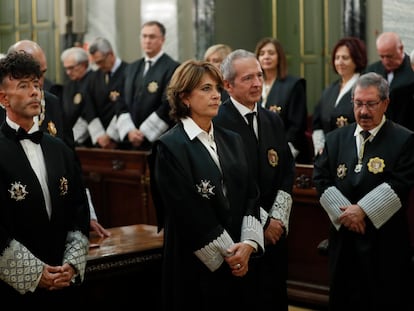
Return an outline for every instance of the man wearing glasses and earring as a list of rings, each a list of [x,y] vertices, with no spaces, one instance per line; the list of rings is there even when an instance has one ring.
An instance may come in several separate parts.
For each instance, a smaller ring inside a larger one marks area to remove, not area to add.
[[[371,72],[360,76],[352,90],[353,109],[356,122],[333,131],[327,135],[324,149],[320,157],[315,160],[313,175],[313,180],[320,196],[320,203],[331,220],[331,226],[329,238],[330,285],[329,310],[408,310],[409,292],[410,251],[409,230],[406,210],[408,194],[414,182],[414,133],[406,128],[386,118],[385,114],[389,104],[389,84],[381,75]]]

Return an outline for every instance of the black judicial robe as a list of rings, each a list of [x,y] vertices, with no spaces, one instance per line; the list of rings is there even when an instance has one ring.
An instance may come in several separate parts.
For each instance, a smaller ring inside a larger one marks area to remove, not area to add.
[[[223,262],[218,270],[211,272],[193,253],[219,238],[225,229],[234,241],[239,243],[243,216],[252,215],[260,223],[259,210],[257,204],[257,189],[253,179],[250,175],[242,140],[238,134],[214,126],[214,136],[222,170],[222,174],[205,147],[197,138],[190,140],[184,130],[181,122],[165,133],[154,144],[150,160],[152,194],[157,212],[159,228],[164,228],[163,295],[165,304],[163,310],[222,310],[226,308],[255,305],[257,302],[250,292],[254,285],[249,274],[241,278],[233,277],[227,263]],[[203,196],[198,187],[205,180],[212,186],[210,195]],[[226,196],[224,196],[222,182],[226,185]],[[201,309],[200,304],[201,302],[206,309]]]
[[[266,102],[266,108],[278,112],[284,123],[287,141],[292,143],[295,148],[300,152],[297,159],[297,163],[309,163],[312,158],[311,154],[313,150],[309,150],[309,146],[307,142],[305,133],[307,129],[307,118],[308,114],[307,110],[306,89],[306,80],[302,78],[290,75],[287,75],[285,79],[276,79],[269,92]]]
[[[84,113],[87,123],[95,119],[95,118],[99,118],[105,130],[106,130],[114,116],[117,116],[127,111],[125,104],[124,93],[125,71],[129,64],[123,61],[122,60],[121,64],[111,76],[107,85],[105,81],[105,73],[101,70],[97,70],[90,73],[88,90],[90,98],[93,104],[93,106],[86,105]],[[90,110],[86,108],[90,106]]]
[[[282,120],[277,113],[258,106],[258,114],[257,114],[259,137],[258,141],[242,116],[229,98],[220,106],[218,115],[213,120],[214,124],[235,131],[242,136],[245,147],[245,151],[247,155],[259,188],[260,196],[259,205],[268,212],[272,207],[279,190],[291,194],[294,180],[295,163],[287,142]],[[288,308],[287,294],[287,247],[286,236],[283,236],[276,245],[266,245],[264,256],[254,260],[262,279],[255,288],[262,292],[258,297],[259,306],[283,310]],[[276,151],[278,160],[276,166],[271,165],[271,151]]]
[[[338,232],[332,225],[330,230],[329,243],[329,268],[331,280],[330,293],[330,306],[335,310],[407,310],[406,305],[408,294],[412,299],[412,293],[407,293],[408,276],[410,256],[409,250],[410,246],[406,212],[408,193],[414,182],[414,133],[388,119],[373,140],[365,145],[362,171],[358,173],[353,172],[358,161],[355,138],[354,134],[356,123],[333,131],[327,134],[325,147],[321,156],[316,159],[313,172],[313,180],[320,195],[330,186],[334,186],[354,205],[374,188],[383,183],[387,183],[401,200],[402,206],[387,222],[377,230],[372,223],[366,216],[366,231],[363,235],[352,232],[341,226]],[[384,160],[383,172],[372,173],[368,171],[367,166],[368,160],[377,158]],[[340,167],[346,168],[344,175],[337,172]]]
[[[164,53],[148,71],[143,78],[143,73],[145,65],[145,57],[133,62],[126,71],[125,88],[125,102],[131,114],[132,120],[138,129],[143,121],[155,111],[160,119],[161,119],[171,127],[174,123],[169,116],[170,107],[166,97],[166,92],[168,84],[175,70],[180,65],[168,55]],[[151,145],[146,139],[141,149],[150,149]]]
[[[344,94],[336,106],[334,106],[339,95],[341,82],[340,80],[336,80],[324,90],[319,101],[315,107],[313,115],[312,126],[313,130],[322,129],[325,134],[335,129],[355,122],[352,101],[352,95],[350,90]]]
[[[46,166],[48,183],[52,206],[52,213],[50,221],[47,213],[40,184],[20,143],[15,137],[15,131],[5,123],[1,126],[0,140],[0,255],[8,247],[11,240],[16,240],[25,246],[35,256],[47,264],[54,265],[61,265],[64,254],[67,234],[71,231],[79,231],[87,238],[89,234],[89,209],[83,185],[82,176],[73,151],[62,141],[47,134],[43,135],[41,144]],[[73,307],[73,297],[67,295],[73,290],[47,291],[38,288],[34,293],[21,294],[4,282],[0,281],[1,298],[16,307],[21,306],[40,307],[38,303],[42,302],[42,307],[59,302]],[[27,193],[18,199],[18,192],[14,191],[14,197],[12,185],[19,183],[24,186]]]

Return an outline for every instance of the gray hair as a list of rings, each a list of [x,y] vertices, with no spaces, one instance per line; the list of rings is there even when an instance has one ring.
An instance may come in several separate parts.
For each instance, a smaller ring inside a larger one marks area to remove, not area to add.
[[[93,55],[94,54],[99,51],[100,52],[104,55],[106,55],[111,52],[113,52],[112,46],[110,42],[106,39],[101,37],[98,37],[92,42],[89,48],[89,53]]]
[[[75,60],[77,64],[89,62],[89,56],[87,52],[82,48],[78,47],[72,47],[65,50],[61,53],[61,61],[63,62],[67,59],[71,57],[73,57]]]
[[[369,72],[365,74],[364,74],[359,77],[357,81],[354,85],[352,89],[352,97],[354,97],[354,94],[356,87],[361,87],[359,88],[365,89],[372,86],[376,87],[379,93],[380,100],[384,100],[389,98],[389,85],[387,81],[380,75],[374,72]]]
[[[246,50],[241,49],[237,49],[232,52],[228,55],[226,57],[221,64],[220,67],[224,80],[226,80],[231,83],[233,83],[235,79],[236,75],[236,70],[235,72],[233,64],[236,60],[240,59],[253,58],[257,60],[256,55],[253,53]]]

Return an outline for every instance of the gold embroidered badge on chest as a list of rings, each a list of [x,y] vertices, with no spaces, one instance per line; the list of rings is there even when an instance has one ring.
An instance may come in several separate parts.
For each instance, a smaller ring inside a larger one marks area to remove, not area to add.
[[[372,174],[382,173],[385,167],[385,164],[384,159],[382,159],[378,157],[375,157],[370,159],[367,165],[368,165],[368,168],[369,172],[374,173]]]
[[[65,177],[61,177],[60,179],[60,183],[59,187],[60,191],[60,195],[63,196],[67,194],[68,190],[68,181]]]
[[[153,81],[149,83],[147,87],[148,92],[153,93],[155,93],[158,89],[159,86],[158,85],[156,81]]]

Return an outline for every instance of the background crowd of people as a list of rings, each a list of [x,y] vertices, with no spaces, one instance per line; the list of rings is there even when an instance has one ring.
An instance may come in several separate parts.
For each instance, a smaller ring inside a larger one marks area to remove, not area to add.
[[[368,64],[365,42],[355,37],[342,37],[332,49],[331,66],[339,78],[325,88],[313,112],[308,111],[305,79],[289,74],[287,57],[281,42],[271,37],[260,39],[254,51],[235,49],[225,44],[216,44],[207,49],[203,60],[188,60],[180,63],[162,50],[166,35],[165,25],[155,20],[142,24],[140,40],[144,56],[129,64],[116,55],[111,43],[105,38],[96,38],[87,49],[72,47],[62,51],[61,61],[68,79],[60,86],[45,80],[47,60],[40,46],[30,40],[22,40],[10,47],[1,64],[5,68],[0,85],[3,131],[18,130],[19,126],[30,132],[39,129],[48,137],[59,137],[65,142],[64,153],[79,147],[150,151],[151,185],[159,229],[164,230],[163,301],[166,310],[194,309],[195,303],[203,310],[210,310],[219,302],[229,308],[250,306],[259,309],[287,310],[287,242],[296,163],[315,164],[314,179],[322,205],[332,222],[329,247],[331,281],[330,304],[333,310],[349,310],[353,309],[378,310],[386,304],[390,309],[397,298],[401,309],[407,307],[408,299],[403,287],[409,274],[410,246],[406,213],[408,194],[414,183],[413,161],[414,125],[414,53],[408,55],[398,34],[391,32],[380,33],[376,42],[379,61]],[[38,108],[23,117],[28,123],[23,126],[8,97],[13,79],[29,80],[28,96]],[[102,236],[110,234],[98,223],[88,188],[81,186],[81,192],[72,195],[89,209],[88,216],[78,221],[89,221],[89,228]],[[5,250],[14,238],[30,251],[32,246],[11,229],[7,223],[1,222],[0,250]],[[6,251],[0,255],[0,281],[16,288],[1,263],[12,255]],[[39,278],[19,293],[43,292],[44,282]],[[82,273],[82,268],[71,262],[70,269],[64,264],[61,269],[73,277]],[[31,71],[13,67],[22,55],[33,58],[20,60],[29,64]],[[74,166],[72,180],[79,178],[80,164],[75,154]],[[3,198],[5,214],[10,207],[10,199]],[[391,251],[385,246],[397,240]],[[4,191],[10,186],[4,181]],[[79,224],[81,234],[87,235]],[[350,282],[350,274],[357,280]],[[236,302],[228,297],[238,297]]]

